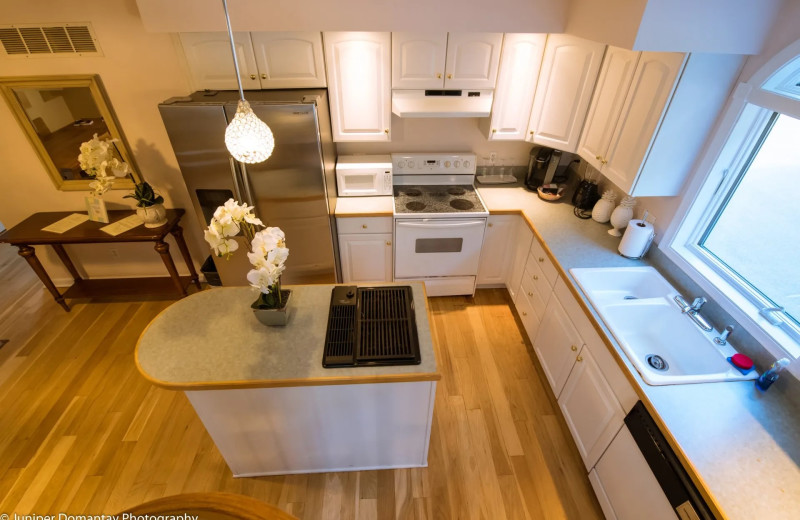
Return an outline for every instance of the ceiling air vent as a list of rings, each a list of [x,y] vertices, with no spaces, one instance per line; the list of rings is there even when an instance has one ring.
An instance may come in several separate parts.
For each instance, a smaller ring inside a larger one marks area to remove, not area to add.
[[[45,25],[23,24],[0,26],[0,40],[7,56],[12,57],[70,56],[102,56],[91,25],[87,23],[81,24],[51,24]]]

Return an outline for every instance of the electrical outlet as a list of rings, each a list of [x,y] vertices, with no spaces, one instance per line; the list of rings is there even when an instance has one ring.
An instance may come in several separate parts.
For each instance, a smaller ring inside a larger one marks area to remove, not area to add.
[[[119,258],[119,254],[117,249],[110,249],[110,253],[111,257],[115,258]]]
[[[489,156],[490,161],[495,162],[497,158],[497,152],[491,152],[490,151]]]

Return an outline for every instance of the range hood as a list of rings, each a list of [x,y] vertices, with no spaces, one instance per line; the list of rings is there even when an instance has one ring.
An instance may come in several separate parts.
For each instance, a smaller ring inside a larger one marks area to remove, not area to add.
[[[446,117],[486,117],[490,116],[493,97],[493,90],[392,90],[392,112],[400,117],[417,118]]]

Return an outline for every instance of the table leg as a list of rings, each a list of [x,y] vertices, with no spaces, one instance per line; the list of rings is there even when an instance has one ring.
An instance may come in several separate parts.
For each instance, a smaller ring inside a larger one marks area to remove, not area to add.
[[[68,270],[73,278],[75,282],[82,280],[82,278],[75,267],[68,255],[62,244],[52,244],[53,249],[54,249],[62,262]]]
[[[24,258],[40,279],[45,286],[51,293],[57,303],[63,307],[67,311],[71,311],[65,300],[53,283],[37,257],[36,257],[34,248],[27,245],[18,245],[19,250],[18,254]]]
[[[197,287],[199,290],[201,287],[198,276],[193,263],[188,248],[183,236],[183,229],[177,224],[170,232],[175,239],[190,274],[192,281]]]
[[[180,279],[179,275],[169,252],[169,245],[162,241],[156,241],[154,248],[160,255],[177,289],[185,297],[187,293]]]

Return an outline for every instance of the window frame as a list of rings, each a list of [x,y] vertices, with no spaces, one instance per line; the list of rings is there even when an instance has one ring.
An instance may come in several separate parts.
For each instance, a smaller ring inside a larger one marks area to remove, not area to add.
[[[782,326],[775,325],[759,313],[763,307],[749,290],[732,278],[727,269],[713,260],[712,256],[698,244],[730,191],[738,181],[741,170],[745,167],[775,112],[800,119],[800,105],[798,101],[753,87],[746,83],[740,83],[729,100],[706,151],[697,166],[695,175],[685,188],[684,195],[675,217],[666,232],[659,248],[717,302],[771,354],[776,357],[800,358],[800,339]],[[794,369],[799,363],[792,363]]]

